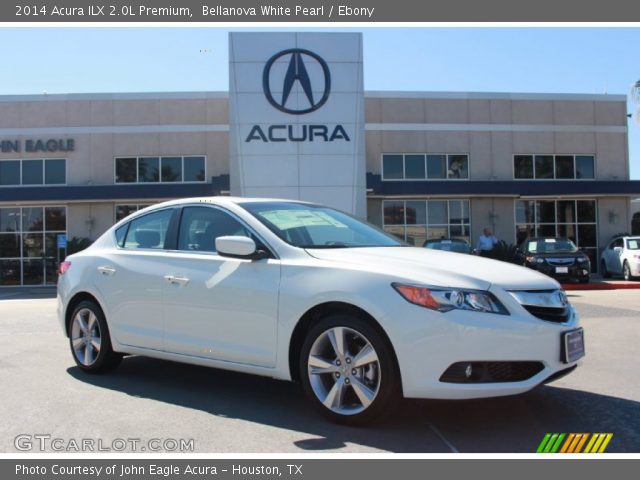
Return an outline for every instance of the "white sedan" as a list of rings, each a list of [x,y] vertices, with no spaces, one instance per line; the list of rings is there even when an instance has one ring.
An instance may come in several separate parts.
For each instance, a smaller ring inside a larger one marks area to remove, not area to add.
[[[555,280],[526,268],[488,259],[411,247],[371,225],[331,208],[296,201],[214,197],[171,201],[146,208],[119,222],[83,251],[68,257],[60,266],[58,285],[58,316],[78,368],[88,373],[103,373],[116,367],[124,354],[136,354],[300,382],[313,403],[331,419],[356,424],[374,418],[394,406],[400,396],[415,398],[463,399],[518,394],[572,371],[585,351],[578,315]]]
[[[601,254],[601,273],[606,279],[613,274],[621,274],[625,280],[629,281],[640,277],[640,237],[621,236],[613,239]]]

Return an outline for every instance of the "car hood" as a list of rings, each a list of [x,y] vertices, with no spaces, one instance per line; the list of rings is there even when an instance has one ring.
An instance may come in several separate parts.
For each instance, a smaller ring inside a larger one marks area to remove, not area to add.
[[[382,247],[368,248],[307,249],[308,254],[318,259],[359,267],[397,277],[402,280],[437,286],[450,286],[486,290],[493,285],[506,289],[555,289],[560,287],[556,281],[545,275],[527,268],[504,262],[471,255],[412,247]]]

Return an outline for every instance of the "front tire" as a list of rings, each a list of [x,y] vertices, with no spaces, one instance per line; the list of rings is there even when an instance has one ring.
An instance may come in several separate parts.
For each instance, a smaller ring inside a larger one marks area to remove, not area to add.
[[[631,274],[631,271],[629,263],[625,260],[623,266],[623,276],[625,281],[630,281],[634,280],[635,277]]]
[[[82,301],[76,307],[71,316],[69,328],[69,339],[72,355],[78,367],[86,373],[103,373],[114,369],[121,361],[122,355],[113,351],[105,317],[100,307],[92,301]]]
[[[300,376],[305,392],[315,406],[327,417],[334,422],[354,425],[367,423],[385,413],[389,413],[400,401],[400,378],[393,353],[388,341],[368,322],[358,317],[344,314],[336,314],[327,317],[318,322],[308,333],[303,344],[299,361]]]

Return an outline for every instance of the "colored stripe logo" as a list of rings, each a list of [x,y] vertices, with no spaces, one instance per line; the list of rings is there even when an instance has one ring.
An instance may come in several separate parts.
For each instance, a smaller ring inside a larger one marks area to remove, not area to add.
[[[546,433],[538,447],[535,453],[568,453],[603,453],[606,449],[613,436],[613,433],[571,433],[567,434],[563,433]]]

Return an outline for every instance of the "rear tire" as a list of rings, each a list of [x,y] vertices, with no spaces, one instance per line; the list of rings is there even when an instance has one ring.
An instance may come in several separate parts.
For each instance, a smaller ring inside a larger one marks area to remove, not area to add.
[[[607,270],[606,263],[603,259],[601,262],[601,273],[603,278],[610,278],[611,276],[610,272]]]
[[[69,341],[72,354],[77,366],[86,373],[104,373],[112,370],[117,367],[122,359],[122,355],[113,351],[108,328],[104,314],[99,306],[94,301],[82,301],[76,307],[71,315],[69,327]]]
[[[299,372],[304,391],[316,408],[329,419],[337,423],[355,425],[365,424],[385,414],[390,413],[400,400],[400,377],[392,349],[387,339],[369,322],[358,317],[346,314],[335,314],[320,320],[308,333],[303,344],[299,360]]]

